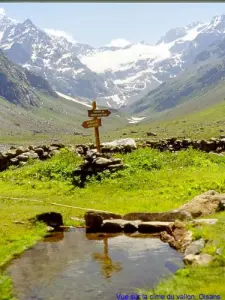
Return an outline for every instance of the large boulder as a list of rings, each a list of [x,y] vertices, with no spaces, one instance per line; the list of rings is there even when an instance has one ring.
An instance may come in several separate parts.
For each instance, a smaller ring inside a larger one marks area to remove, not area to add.
[[[133,150],[137,149],[137,146],[135,140],[131,138],[128,138],[124,139],[120,139],[112,141],[113,142],[108,142],[102,143],[102,151],[105,152],[109,151],[116,152],[116,151],[121,152],[130,152]]]
[[[46,212],[48,213],[43,213],[36,216],[36,221],[43,222],[47,224],[49,226],[54,228],[55,229],[61,227],[59,226],[63,226],[63,219],[61,214],[60,213],[52,212]]]
[[[220,194],[213,190],[211,190],[197,196],[192,200],[179,208],[180,213],[181,212],[187,212],[191,214],[193,218],[195,218],[201,216],[206,216],[216,212],[217,211],[224,210],[225,206],[225,194]]]

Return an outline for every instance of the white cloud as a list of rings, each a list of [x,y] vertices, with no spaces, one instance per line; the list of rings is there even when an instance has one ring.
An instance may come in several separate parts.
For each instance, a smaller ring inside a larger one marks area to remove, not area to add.
[[[0,8],[0,16],[5,16],[5,10],[2,8]]]
[[[106,46],[111,47],[118,47],[123,48],[131,44],[130,42],[124,39],[119,38],[119,39],[112,40],[109,45],[108,43]]]
[[[62,37],[66,38],[69,42],[73,43],[77,43],[76,42],[71,35],[66,33],[66,32],[60,30],[50,29],[44,29],[47,34],[58,37]]]

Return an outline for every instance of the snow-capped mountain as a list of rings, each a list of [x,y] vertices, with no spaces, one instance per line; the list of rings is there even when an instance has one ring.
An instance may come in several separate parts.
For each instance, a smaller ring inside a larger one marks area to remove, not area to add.
[[[78,96],[90,100],[97,99],[98,103],[114,107],[120,107],[134,101],[170,78],[175,77],[185,71],[194,63],[197,56],[213,43],[221,41],[225,36],[225,16],[216,16],[209,22],[196,22],[186,26],[169,30],[155,45],[150,45],[144,41],[137,43],[132,43],[121,38],[113,40],[108,44],[99,48],[95,48],[87,44],[76,42],[69,36],[58,30],[41,30],[34,25],[31,20],[27,20],[22,23],[18,23],[8,18],[0,11],[0,47],[12,61],[33,71],[47,79],[54,89],[63,94],[72,97]]]
[[[12,19],[8,18],[5,14],[5,13],[4,9],[0,8],[0,42],[4,33],[11,25],[16,24],[16,23],[17,22]]]
[[[54,89],[69,96],[76,96],[86,98],[88,99],[109,97],[114,89],[116,89],[111,79],[108,80],[108,84],[111,85],[111,89],[107,88],[105,80],[82,63],[76,55],[75,51],[78,46],[81,50],[81,44],[75,44],[64,37],[54,36],[43,31],[38,28],[28,19],[21,23],[7,23],[7,17],[4,16],[4,24],[8,25],[4,30],[0,43],[0,47],[11,61],[12,61],[23,66],[48,80]]]

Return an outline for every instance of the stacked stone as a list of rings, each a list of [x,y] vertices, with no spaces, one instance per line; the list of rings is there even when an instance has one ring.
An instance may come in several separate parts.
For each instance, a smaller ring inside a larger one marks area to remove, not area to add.
[[[58,153],[60,149],[64,147],[64,145],[60,144],[53,144],[49,146],[44,145],[42,146],[30,146],[26,148],[24,147],[17,147],[19,148],[11,147],[8,151],[2,152],[0,152],[0,171],[4,171],[5,170],[11,166],[25,166],[29,159],[36,159],[45,160],[51,157],[56,153]]]
[[[224,136],[219,138],[212,138],[208,140],[192,140],[187,138],[185,139],[170,138],[159,140],[148,140],[141,144],[141,147],[147,147],[159,150],[160,151],[169,151],[174,152],[184,150],[190,148],[191,148],[206,152],[221,153],[225,152],[225,140]]]
[[[86,155],[84,159],[85,159],[83,164],[73,172],[74,177],[75,176],[88,176],[96,175],[96,174],[107,170],[111,172],[112,172],[123,169],[124,167],[123,163],[122,163],[120,158],[112,158],[110,154],[101,154],[99,153],[95,150],[89,150]]]

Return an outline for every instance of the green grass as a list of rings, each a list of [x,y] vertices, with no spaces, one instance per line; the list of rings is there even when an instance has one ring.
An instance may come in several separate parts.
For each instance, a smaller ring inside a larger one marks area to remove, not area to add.
[[[159,120],[145,120],[139,124],[131,125],[121,129],[117,134],[120,134],[120,137],[124,137],[129,136],[127,137],[139,138],[156,139],[172,137],[187,137],[195,139],[207,139],[213,137],[218,137],[222,134],[225,135],[225,105],[225,101],[220,101],[220,103],[213,104],[204,109],[189,113],[183,115],[179,113],[165,116]],[[155,132],[158,135],[155,137],[147,137],[146,133],[149,131]],[[110,133],[111,137],[116,138],[112,131]],[[131,133],[133,131],[136,133]],[[224,132],[221,132],[222,129]],[[122,134],[126,134],[125,136]]]
[[[0,202],[1,212],[0,237],[1,242],[0,251],[0,265],[12,258],[16,254],[31,246],[45,234],[45,227],[41,225],[36,226],[28,224],[27,219],[41,212],[53,211],[62,212],[66,225],[77,224],[70,217],[83,217],[84,211],[79,209],[55,206],[49,203],[51,202],[79,207],[97,209],[124,214],[130,212],[141,212],[146,211],[150,212],[165,211],[177,208],[197,195],[208,190],[213,189],[219,192],[225,192],[225,158],[211,154],[203,153],[193,150],[184,151],[177,154],[167,152],[161,153],[155,150],[141,149],[126,155],[118,155],[129,167],[110,176],[107,172],[102,175],[102,181],[100,182],[93,178],[88,181],[86,188],[82,189],[72,186],[72,172],[80,163],[82,159],[66,150],[61,150],[61,152],[49,160],[43,162],[39,161],[31,162],[25,167],[10,170],[0,173]],[[211,272],[211,266],[203,269],[196,268],[181,271],[175,277],[173,285],[175,294],[176,280],[190,281],[195,287],[204,287],[204,281],[200,272]],[[224,230],[225,214],[221,214],[219,223],[212,228],[206,229],[197,234],[205,236],[212,240],[216,237],[219,241],[219,245],[223,248],[224,241],[221,234]],[[1,277],[0,292],[0,299],[11,299],[10,281],[5,277]],[[214,273],[218,272],[218,276],[208,274],[217,291],[217,278],[222,273],[222,266],[215,267]],[[167,291],[167,282],[158,287]],[[214,251],[214,244],[205,251]],[[14,224],[15,220],[25,222],[24,224]],[[33,202],[28,199],[36,199],[44,202]],[[190,271],[192,275],[185,276]],[[9,198],[23,198],[15,200]]]
[[[63,98],[53,98],[39,93],[40,98],[39,107],[30,107],[26,109],[8,102],[8,101],[0,97],[0,120],[2,121],[2,125],[0,128],[0,143],[4,144],[8,144],[12,143],[21,145],[22,144],[27,145],[31,143],[47,143],[56,140],[69,143],[94,142],[93,129],[84,129],[82,126],[82,122],[89,119],[88,116],[88,107],[72,101],[67,100]],[[125,115],[116,111],[114,111],[109,117],[102,120],[102,126],[100,129],[103,138],[109,131],[117,130],[125,126],[128,122]],[[74,132],[85,135],[74,135]]]
[[[148,117],[139,124],[127,124],[126,116],[122,114],[119,118],[114,111],[108,118],[104,118],[103,125],[100,129],[100,133],[101,141],[109,141],[114,139],[131,137],[132,138],[147,138],[146,132],[151,131],[158,133],[154,139],[165,138],[170,136],[181,137],[189,137],[195,139],[217,137],[221,135],[221,130],[225,130],[225,101],[223,100],[224,90],[224,84],[220,89],[212,89],[209,94],[203,95],[205,106],[195,107],[197,102],[193,99],[188,105],[193,108],[186,110],[183,107],[183,114],[180,106],[167,113],[154,119]],[[11,131],[16,130],[17,134],[4,133],[4,128],[0,129],[0,143],[5,144],[13,143],[19,145],[41,144],[50,143],[56,141],[68,144],[86,143],[95,142],[94,134],[92,129],[88,129],[84,130],[81,125],[82,121],[87,119],[87,108],[67,100],[58,99],[56,101],[50,98],[45,98],[44,105],[41,109],[35,109],[31,112],[25,112],[29,117],[27,121],[24,115],[24,110],[21,108],[16,108],[21,114],[17,116],[19,120],[15,121],[14,113],[11,117],[0,114],[0,118],[16,123],[20,123],[21,127],[14,126]],[[10,104],[0,99],[0,106],[5,107],[7,114],[9,107],[12,112],[16,109]],[[42,126],[42,133],[32,134],[29,129],[38,129],[37,122]],[[46,127],[45,123],[41,124],[46,119],[51,123],[48,132],[45,132]],[[74,131],[82,133],[86,136],[77,136],[73,135]],[[6,129],[11,128],[10,124],[4,122]],[[61,114],[63,110],[65,114]]]

